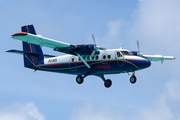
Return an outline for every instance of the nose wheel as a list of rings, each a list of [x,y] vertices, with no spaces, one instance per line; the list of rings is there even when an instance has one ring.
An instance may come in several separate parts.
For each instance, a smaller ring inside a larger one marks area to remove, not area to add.
[[[136,83],[137,78],[136,77],[134,74],[130,77],[130,81],[132,84]]]

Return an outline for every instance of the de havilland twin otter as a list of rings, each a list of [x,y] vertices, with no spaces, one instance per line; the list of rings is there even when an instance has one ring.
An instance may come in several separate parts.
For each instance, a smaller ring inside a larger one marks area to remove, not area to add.
[[[112,85],[112,81],[109,79],[105,79],[104,75],[109,74],[129,73],[132,72],[132,76],[130,77],[130,81],[133,85],[136,81],[135,71],[141,70],[150,67],[152,61],[161,61],[162,64],[164,60],[173,60],[176,58],[172,56],[152,55],[144,55],[138,51],[130,51],[126,49],[118,48],[120,49],[108,49],[102,48],[94,44],[71,45],[71,44],[51,39],[36,34],[33,24],[29,25],[23,26],[21,28],[21,32],[16,33],[12,35],[13,39],[21,40],[23,47],[23,51],[17,50],[8,50],[7,52],[22,54],[24,58],[24,67],[36,70],[48,71],[53,72],[77,75],[76,80],[78,84],[83,84],[84,78],[90,75],[94,75],[100,77],[104,81],[104,85],[107,89]],[[52,50],[65,53],[68,55],[56,56],[44,54],[41,48],[43,46],[54,49]],[[95,42],[94,34],[92,35],[94,42]],[[139,43],[137,40],[138,50],[139,48]]]

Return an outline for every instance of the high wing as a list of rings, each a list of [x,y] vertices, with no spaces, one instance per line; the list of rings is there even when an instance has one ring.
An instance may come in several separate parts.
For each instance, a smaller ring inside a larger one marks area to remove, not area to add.
[[[24,32],[20,32],[15,34],[14,35],[13,33],[12,38],[26,42],[38,45],[47,47],[52,48],[55,50],[59,49],[59,47],[61,51],[59,52],[62,52],[70,54],[75,54],[72,51],[76,49],[76,46],[68,44],[69,43],[62,42],[55,40],[44,37],[43,37],[40,35],[36,35],[29,33]]]
[[[76,54],[83,55],[91,55],[94,50],[98,48],[93,44],[89,44],[83,45],[85,44],[79,45],[72,45],[68,43],[63,42],[55,40],[49,38],[43,37],[40,35],[36,35],[29,33],[24,32],[20,32],[15,34],[14,35],[13,33],[12,38],[26,42],[34,44],[39,45],[42,47],[43,46],[51,48],[56,51],[65,53],[79,56]],[[100,53],[97,49],[95,52],[95,54],[99,54]]]
[[[142,57],[148,59],[150,61],[161,61],[162,64],[164,60],[173,60],[176,58],[172,56],[168,56],[156,55],[142,55]]]
[[[161,63],[163,63],[165,59],[166,60],[173,60],[176,58],[172,56],[155,55],[145,55],[141,53],[140,52],[139,40],[135,41],[137,42],[138,51],[131,51],[133,54],[134,55],[147,59],[150,61],[161,61]]]
[[[150,61],[161,61],[162,64],[164,61],[165,60],[173,60],[176,58],[172,56],[155,55],[145,55],[141,53],[138,52],[140,51],[131,51],[133,54],[134,55],[147,59]]]

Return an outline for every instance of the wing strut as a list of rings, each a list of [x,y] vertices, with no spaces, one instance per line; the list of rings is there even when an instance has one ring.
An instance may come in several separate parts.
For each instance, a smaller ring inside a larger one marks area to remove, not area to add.
[[[75,51],[76,54],[81,60],[88,68],[91,68],[88,64],[82,57],[79,53],[78,55]]]

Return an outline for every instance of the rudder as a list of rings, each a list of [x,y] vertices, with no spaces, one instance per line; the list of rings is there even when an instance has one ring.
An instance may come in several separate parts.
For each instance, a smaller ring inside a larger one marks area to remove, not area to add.
[[[22,42],[23,50],[23,51],[32,53],[36,53],[34,54],[29,55],[31,54],[25,54],[23,55],[24,59],[24,67],[35,69],[36,69],[36,66],[34,65],[38,65],[39,62],[43,62],[44,58],[44,57],[41,47],[38,45],[33,44],[25,42]],[[21,27],[21,31],[24,32],[30,33],[36,35],[36,32],[33,25],[26,25]]]

